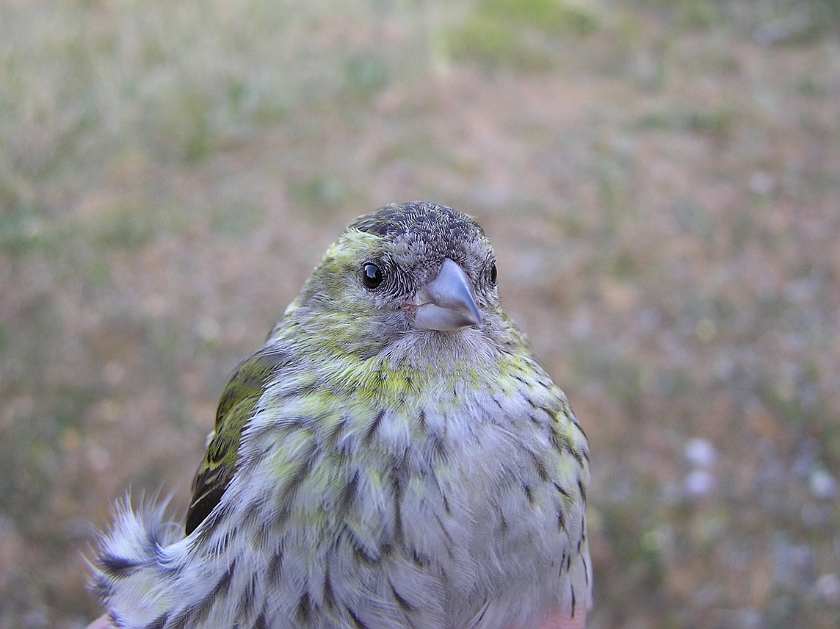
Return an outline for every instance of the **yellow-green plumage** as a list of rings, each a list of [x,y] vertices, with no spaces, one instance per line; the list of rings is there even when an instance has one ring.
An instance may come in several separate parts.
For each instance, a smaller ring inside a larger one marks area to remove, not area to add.
[[[217,410],[214,432],[210,435],[207,451],[204,459],[197,472],[193,485],[193,498],[187,515],[185,529],[187,534],[191,533],[217,503],[233,474],[238,456],[238,446],[243,428],[252,415],[266,383],[278,366],[284,362],[284,355],[271,351],[260,351],[239,365],[225,389]]]
[[[524,336],[505,315],[498,300],[494,253],[483,232],[471,219],[449,208],[419,202],[388,206],[354,221],[321,262],[270,334],[266,346],[238,367],[222,397],[207,453],[197,473],[183,540],[151,509],[138,514],[122,506],[115,525],[102,541],[93,579],[108,612],[120,626],[171,629],[186,627],[355,628],[538,629],[550,618],[585,614],[590,601],[591,578],[585,522],[585,486],[588,481],[587,442],[564,396],[532,356]]]

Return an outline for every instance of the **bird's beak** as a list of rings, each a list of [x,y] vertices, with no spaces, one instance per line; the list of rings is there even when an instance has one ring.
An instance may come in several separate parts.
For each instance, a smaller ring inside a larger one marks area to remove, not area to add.
[[[445,258],[436,277],[419,291],[416,298],[416,309],[413,327],[421,330],[454,331],[481,324],[481,316],[477,307],[469,279],[461,267],[451,259]]]

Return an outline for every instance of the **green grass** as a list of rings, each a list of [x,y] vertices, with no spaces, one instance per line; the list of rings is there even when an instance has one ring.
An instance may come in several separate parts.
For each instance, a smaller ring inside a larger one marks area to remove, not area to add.
[[[568,3],[563,0],[479,0],[468,15],[460,28],[450,31],[447,37],[448,47],[455,59],[470,59],[486,65],[502,65],[524,70],[546,70],[552,66],[552,54],[542,37],[587,36],[597,30],[599,25],[597,15],[583,7]]]

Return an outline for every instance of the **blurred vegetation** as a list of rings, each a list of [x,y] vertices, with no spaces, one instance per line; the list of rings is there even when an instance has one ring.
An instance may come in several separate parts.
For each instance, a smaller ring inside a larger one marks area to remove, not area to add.
[[[598,16],[586,6],[572,4],[563,0],[479,0],[471,9],[463,23],[446,34],[448,46],[455,59],[467,59],[481,62],[486,66],[507,66],[521,70],[550,68],[553,59],[551,42],[570,35],[584,36],[598,29]]]
[[[0,0],[0,457],[0,629],[82,628],[98,609],[85,590],[84,550],[123,492],[173,491],[181,514],[225,378],[240,359],[256,349],[328,245],[352,217],[392,201],[428,198],[477,215],[497,247],[503,301],[509,313],[528,331],[538,355],[568,394],[591,439],[593,479],[589,492],[596,602],[588,627],[835,628],[840,609],[840,249],[840,2],[829,0],[462,0],[456,2],[365,0],[144,0]]]

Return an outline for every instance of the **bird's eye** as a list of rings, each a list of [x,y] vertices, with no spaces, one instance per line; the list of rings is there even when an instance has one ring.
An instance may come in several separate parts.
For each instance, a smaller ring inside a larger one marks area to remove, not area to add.
[[[369,289],[375,289],[383,282],[383,274],[381,268],[376,264],[372,262],[367,262],[362,266],[361,273],[362,281],[365,287]]]
[[[497,283],[497,268],[495,262],[491,265],[490,272],[490,279],[491,285],[495,286]]]

